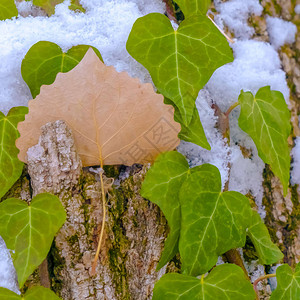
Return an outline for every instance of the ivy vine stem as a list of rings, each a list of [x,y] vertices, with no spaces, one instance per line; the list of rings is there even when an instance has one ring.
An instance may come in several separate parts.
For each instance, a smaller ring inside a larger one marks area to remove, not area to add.
[[[103,177],[103,164],[101,159],[101,168],[99,173],[100,177],[101,188],[102,202],[103,215],[102,220],[101,230],[99,238],[99,240],[96,253],[94,259],[92,266],[91,275],[94,276],[95,274],[97,264],[100,251],[102,243],[103,236],[104,232],[106,215],[106,210],[105,193]]]
[[[213,104],[212,106],[213,110],[214,108],[215,114],[218,118],[218,122],[217,124],[218,128],[222,134],[228,145],[230,145],[230,138],[229,119],[229,115],[232,110],[239,105],[239,102],[237,102],[230,106],[226,113],[223,113],[222,111],[217,104]],[[249,275],[246,269],[240,254],[237,249],[231,249],[224,254],[226,258],[229,262],[234,264],[238,266],[242,269],[244,273],[246,278],[250,281]],[[228,191],[229,184],[229,180],[227,180],[224,187],[224,191]],[[230,174],[231,165],[229,162],[228,165],[229,172],[228,177]]]
[[[231,105],[225,113],[225,115],[228,119],[230,113],[239,105],[241,104],[238,102],[236,102],[232,105]]]
[[[255,291],[256,295],[256,300],[259,300],[259,296],[258,292],[259,294],[258,288],[257,286],[260,281],[270,278],[276,277],[276,274],[266,274],[268,275],[264,275],[260,277],[253,282],[253,287]]]
[[[173,21],[178,24],[177,18],[176,17],[176,13],[172,4],[172,0],[163,0],[163,1],[166,5],[166,13],[168,18],[172,21]]]
[[[239,253],[237,249],[231,249],[225,253],[225,256],[230,263],[233,263],[238,266],[242,269],[245,275],[246,279],[250,281],[249,275],[246,269],[240,254]]]

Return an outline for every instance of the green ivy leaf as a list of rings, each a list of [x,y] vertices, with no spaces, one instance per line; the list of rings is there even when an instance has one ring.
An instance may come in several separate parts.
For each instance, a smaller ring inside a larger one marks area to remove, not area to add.
[[[9,19],[13,17],[18,16],[18,11],[15,4],[14,0],[1,0],[0,3],[0,20],[4,20]]]
[[[43,9],[47,14],[49,16],[53,15],[55,13],[55,9],[56,5],[61,3],[65,0],[33,0],[33,4]],[[70,10],[85,12],[85,10],[81,5],[79,0],[71,0],[71,3],[69,7]],[[27,1],[29,0],[25,0]]]
[[[252,213],[251,224],[249,228],[247,233],[251,240],[254,245],[257,252],[260,260],[262,264],[269,265],[277,262],[283,258],[283,254],[277,246],[272,242],[268,231],[266,227],[261,218],[257,212],[253,210]]]
[[[53,292],[49,289],[41,286],[36,286],[32,288],[31,288],[27,291],[23,297],[18,295],[11,291],[7,289],[0,287],[0,299],[11,300],[58,300],[62,299],[60,298]]]
[[[47,288],[41,286],[37,286],[28,290],[25,295],[24,300],[59,300],[62,299],[58,297],[54,292]]]
[[[170,228],[170,232],[165,242],[165,246],[157,268],[158,270],[162,267],[171,259],[175,256],[178,251],[178,243],[180,228],[180,222],[181,218],[180,205],[178,197],[179,191],[183,182],[187,177],[190,171],[189,166],[184,156],[177,152],[173,151],[159,155],[152,167],[149,170],[142,185],[141,194],[143,197],[158,205],[164,214],[168,222]]]
[[[55,6],[58,4],[62,3],[65,0],[33,0],[33,4],[42,8],[47,14],[49,16],[53,15],[55,12]]]
[[[17,274],[20,288],[22,287],[28,277],[42,262],[46,257],[51,245],[54,236],[66,220],[66,213],[58,197],[46,193],[35,196],[32,200],[29,207],[25,201],[14,198],[7,199],[0,204],[0,234],[3,238],[8,248],[14,250],[13,259]]]
[[[195,101],[199,91],[207,82],[215,70],[221,66],[233,60],[232,52],[225,38],[208,18],[202,15],[195,15],[183,21],[175,32],[170,22],[166,16],[156,13],[151,13],[137,20],[134,24],[127,42],[127,49],[129,53],[149,71],[155,85],[160,93],[171,100],[175,104],[179,111],[184,125],[188,126],[192,119],[194,113]]]
[[[79,1],[80,0],[71,0],[71,6],[70,4],[69,9],[76,11],[80,11],[84,13],[85,13],[86,10],[82,7]]]
[[[20,296],[8,289],[1,287],[0,288],[0,299],[3,298],[1,299],[10,300],[20,300],[22,299],[21,296]]]
[[[207,277],[199,279],[194,277],[173,273],[165,274],[155,285],[152,300],[212,300],[216,299],[245,300],[255,300],[255,293],[250,282],[245,277],[242,270],[238,266],[229,264],[224,264],[218,266],[211,271]]]
[[[270,165],[271,168],[274,173],[282,182],[284,193],[286,196],[290,174],[290,153],[287,140],[291,130],[290,121],[290,112],[282,94],[278,91],[271,91],[270,87],[267,86],[260,89],[254,97],[251,92],[244,92],[242,91],[239,97],[239,102],[241,105],[241,111],[239,119],[239,126],[244,131],[252,138],[257,148],[259,155],[264,162]]]
[[[34,99],[40,92],[41,85],[47,85],[51,84],[55,81],[56,75],[60,72],[68,72],[76,66],[82,59],[87,51],[92,46],[86,45],[82,45],[74,46],[65,53],[63,53],[61,48],[53,42],[41,41],[32,46],[27,53],[22,62],[21,70],[22,76],[24,80],[30,88],[31,93]],[[92,47],[98,57],[102,60],[102,58],[99,52],[96,48]]]
[[[210,6],[211,2],[211,0],[176,0],[175,2],[177,3],[184,14],[185,18],[187,18],[192,15],[201,13],[205,15]]]
[[[6,117],[1,111],[0,114],[0,174],[0,199],[1,199],[21,175],[24,164],[20,161],[17,156],[19,152],[15,145],[15,140],[19,137],[19,133],[17,129],[17,125],[19,122],[24,120],[25,116],[28,112],[28,107],[13,107],[9,112]]]
[[[218,168],[212,165],[205,164],[200,166],[197,173],[191,174],[187,180],[182,185],[179,196],[181,205],[181,225],[179,245],[179,249],[182,261],[182,269],[187,275],[197,276],[206,272],[216,264],[218,256],[231,249],[244,246],[246,238],[246,229],[249,223],[249,216],[251,216],[251,208],[248,199],[240,193],[232,191],[221,193],[221,177]]]
[[[171,104],[174,108],[174,119],[175,121],[180,123],[181,125],[181,130],[178,136],[180,139],[189,142],[196,144],[208,150],[212,149],[211,148],[208,142],[202,125],[200,119],[198,111],[196,105],[194,108],[193,116],[191,122],[189,126],[185,126],[183,122],[182,118],[178,109],[172,101],[166,98],[165,98],[164,102],[167,104]]]
[[[277,285],[277,287],[273,292],[270,298],[270,300],[299,300],[300,298],[300,263],[298,263],[296,267],[295,272],[293,272],[289,265],[285,264],[278,267],[276,271]]]

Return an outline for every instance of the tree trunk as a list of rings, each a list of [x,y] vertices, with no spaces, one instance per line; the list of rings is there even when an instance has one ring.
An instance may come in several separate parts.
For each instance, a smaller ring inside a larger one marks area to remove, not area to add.
[[[145,167],[136,166],[129,168],[122,175],[124,179],[118,179],[118,187],[112,187],[112,179],[105,177],[105,184],[107,188],[106,208],[107,212],[105,235],[95,276],[91,276],[91,267],[96,248],[103,215],[100,182],[97,174],[89,172],[86,167],[83,171],[80,158],[76,151],[71,132],[63,121],[45,124],[38,144],[30,149],[28,153],[28,170],[33,196],[39,193],[46,192],[56,194],[61,200],[67,212],[67,220],[57,235],[48,259],[48,273],[44,262],[40,271],[40,280],[45,286],[50,279],[49,285],[64,299],[150,299],[154,284],[166,270],[155,271],[163,246],[168,229],[164,218],[157,207],[141,197],[139,193],[142,180],[146,171]],[[110,170],[115,171],[115,167]]]

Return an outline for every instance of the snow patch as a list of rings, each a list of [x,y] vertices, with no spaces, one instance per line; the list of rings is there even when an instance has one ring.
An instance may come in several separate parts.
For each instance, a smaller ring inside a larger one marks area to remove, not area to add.
[[[281,62],[278,54],[270,44],[264,42],[252,40],[247,40],[245,41],[237,41],[231,45],[234,55],[234,61],[221,67],[215,71],[207,84],[207,87],[213,98],[223,111],[226,111],[231,105],[237,101],[241,90],[250,91],[254,94],[263,86],[270,85],[272,89],[280,91],[284,96],[287,103],[289,100],[289,89],[287,85],[285,72],[281,68]]]
[[[247,21],[248,21],[249,16],[254,15],[260,16],[263,10],[263,8],[260,4],[258,0],[247,0],[249,1],[241,0],[233,0],[225,2],[221,2],[220,0],[216,0],[214,1],[216,9],[220,14],[214,17],[216,22],[223,30],[226,25],[230,31],[234,33],[235,37],[239,39],[247,39],[251,37],[254,33],[254,29],[248,25]]]
[[[68,0],[56,6],[56,11],[54,15],[50,17],[36,16],[38,17],[29,16],[25,18],[21,16],[17,19],[0,21],[0,55],[1,59],[0,70],[0,111],[7,113],[11,107],[15,106],[26,105],[32,97],[29,89],[23,80],[21,74],[21,63],[23,58],[32,45],[39,41],[50,41],[56,43],[65,51],[74,46],[80,44],[89,44],[99,49],[104,61],[108,65],[113,65],[119,71],[126,71],[133,77],[138,77],[144,82],[152,82],[148,72],[127,53],[126,48],[126,42],[132,26],[136,19],[150,13],[155,12],[164,13],[165,7],[164,3],[159,0],[150,1],[144,0],[117,0],[113,1],[101,0],[82,0],[81,3],[86,10],[85,14],[81,13],[77,13],[68,9]],[[28,14],[30,10],[30,3],[19,5],[20,12]]]
[[[186,156],[189,162],[190,167],[198,166],[205,163],[209,163],[215,165],[219,170],[221,174],[222,184],[223,189],[225,184],[228,180],[229,172],[230,153],[230,149],[226,141],[216,127],[216,125],[218,118],[214,115],[214,111],[211,106],[213,102],[210,93],[206,89],[202,89],[199,93],[198,97],[196,101],[196,105],[199,112],[200,119],[202,124],[208,141],[211,146],[211,150],[207,150],[201,147],[194,144],[182,141],[181,142],[177,149],[181,153]]]
[[[295,146],[292,150],[292,159],[293,157],[291,176],[291,185],[298,184],[300,185],[300,137],[296,137],[295,142]]]
[[[4,241],[0,235],[0,287],[6,288],[18,294],[20,294],[20,292],[18,286],[16,271],[15,271],[11,257],[9,250],[8,250]]]
[[[229,190],[239,192],[245,195],[250,192],[255,198],[257,207],[258,207],[258,212],[263,219],[266,215],[262,202],[264,190],[262,185],[263,179],[263,175],[262,175],[265,165],[261,159],[258,156],[256,148],[253,149],[254,153],[249,158],[245,158],[239,146],[235,145],[231,145],[231,164],[229,186]]]
[[[266,19],[267,25],[267,30],[269,35],[270,41],[270,42],[275,49],[279,49],[282,46],[286,44],[291,44],[295,42],[295,36],[297,32],[297,28],[295,24],[292,23],[279,18],[273,17],[268,16]]]
[[[251,91],[254,96],[261,86],[271,85],[271,89],[278,90],[283,94],[287,103],[289,103],[289,89],[287,85],[285,72],[281,68],[281,64],[279,56],[275,49],[269,44],[264,42],[252,40],[239,40],[231,45],[234,55],[234,61],[217,69],[207,84],[206,88],[211,96],[213,101],[225,112],[231,105],[238,101],[238,97],[241,91]],[[255,198],[259,213],[263,219],[265,216],[264,206],[262,205],[263,191],[262,185],[264,164],[258,155],[256,147],[252,139],[238,127],[239,108],[237,108],[230,114],[230,148],[229,155],[222,157],[226,161],[228,157],[231,167],[229,185],[229,190],[233,190],[246,194],[250,192]],[[244,157],[240,148],[235,145],[240,145],[250,151],[248,159]],[[207,130],[205,134],[210,135],[211,131]],[[223,175],[225,179],[230,175]]]

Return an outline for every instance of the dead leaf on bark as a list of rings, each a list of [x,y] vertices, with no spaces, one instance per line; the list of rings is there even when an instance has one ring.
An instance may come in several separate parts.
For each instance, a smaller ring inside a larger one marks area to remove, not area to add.
[[[84,166],[101,165],[113,165],[152,162],[160,152],[172,150],[179,144],[177,136],[180,130],[180,125],[173,120],[173,107],[163,104],[163,96],[155,93],[151,84],[142,84],[138,79],[134,79],[124,72],[118,73],[113,66],[108,67],[101,62],[92,49],[89,49],[83,59],[74,69],[67,73],[59,73],[53,85],[42,85],[40,94],[33,100],[29,100],[29,112],[26,116],[24,122],[19,123],[18,128],[21,137],[15,143],[20,150],[19,159],[26,162],[26,153],[29,148],[37,144],[41,133],[40,129],[42,125],[58,120],[64,120],[72,130],[76,146]]]

